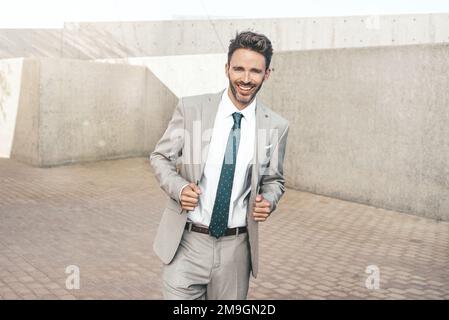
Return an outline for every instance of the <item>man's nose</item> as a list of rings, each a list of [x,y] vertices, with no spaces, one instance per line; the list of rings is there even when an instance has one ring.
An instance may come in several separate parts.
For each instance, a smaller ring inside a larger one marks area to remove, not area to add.
[[[243,79],[245,83],[251,82],[250,81],[250,76],[249,72],[245,72],[244,75],[244,79]]]

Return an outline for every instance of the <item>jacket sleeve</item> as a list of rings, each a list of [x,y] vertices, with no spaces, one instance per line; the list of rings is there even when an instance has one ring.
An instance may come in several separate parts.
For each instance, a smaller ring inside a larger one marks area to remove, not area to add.
[[[280,199],[285,191],[285,182],[283,166],[286,148],[289,127],[288,122],[281,136],[276,145],[272,154],[265,173],[261,179],[260,191],[259,192],[266,199],[271,203],[271,213],[275,210]]]
[[[185,133],[184,118],[184,111],[182,97],[178,103],[166,130],[162,137],[156,145],[154,150],[150,155],[150,162],[160,186],[167,194],[170,197],[178,203],[180,203],[180,193],[183,187],[190,183],[180,175],[176,168],[177,159],[182,156],[182,151],[184,144]]]

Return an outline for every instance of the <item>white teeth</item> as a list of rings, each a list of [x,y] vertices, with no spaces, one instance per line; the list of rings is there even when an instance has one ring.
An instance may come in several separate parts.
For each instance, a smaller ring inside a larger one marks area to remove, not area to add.
[[[247,91],[251,90],[252,87],[250,86],[243,86],[239,85],[239,89],[240,88],[245,91]]]

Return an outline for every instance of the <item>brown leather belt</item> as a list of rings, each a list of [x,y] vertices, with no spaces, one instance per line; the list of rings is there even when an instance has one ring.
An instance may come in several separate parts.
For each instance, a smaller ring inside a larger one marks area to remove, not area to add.
[[[188,222],[187,222],[185,226],[186,231],[187,230],[205,234],[209,234],[209,229],[205,227],[201,227],[193,224],[194,223]],[[247,231],[247,227],[238,227],[234,228],[227,228],[227,229],[224,235],[225,236],[237,235],[242,233],[246,233]]]

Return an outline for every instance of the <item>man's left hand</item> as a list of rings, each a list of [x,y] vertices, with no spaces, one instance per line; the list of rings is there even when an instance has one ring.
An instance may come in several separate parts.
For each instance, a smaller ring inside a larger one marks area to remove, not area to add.
[[[257,195],[254,203],[253,216],[255,220],[255,221],[262,222],[266,221],[266,220],[269,216],[271,212],[271,203],[267,200],[260,194],[258,195]]]

